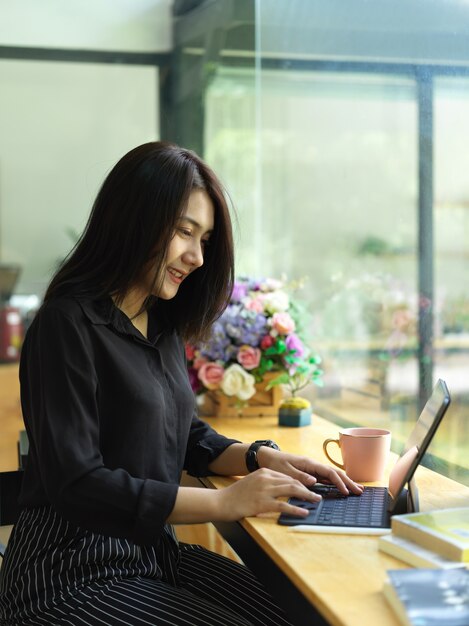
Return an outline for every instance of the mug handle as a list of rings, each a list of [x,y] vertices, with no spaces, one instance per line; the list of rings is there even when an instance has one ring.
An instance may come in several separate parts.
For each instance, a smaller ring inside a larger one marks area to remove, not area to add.
[[[340,444],[338,439],[327,438],[323,443],[323,449],[324,453],[330,462],[331,462],[335,465],[343,470],[345,470],[345,468],[344,464],[342,464],[332,459],[327,450],[327,446],[331,443],[335,443],[339,448],[340,450]]]

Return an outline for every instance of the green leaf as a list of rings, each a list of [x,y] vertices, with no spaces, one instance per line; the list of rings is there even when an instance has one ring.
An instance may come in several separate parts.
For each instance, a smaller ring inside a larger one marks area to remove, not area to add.
[[[275,386],[282,384],[288,384],[290,381],[290,377],[288,373],[282,373],[277,377],[269,382],[266,386],[267,391],[268,390]]]

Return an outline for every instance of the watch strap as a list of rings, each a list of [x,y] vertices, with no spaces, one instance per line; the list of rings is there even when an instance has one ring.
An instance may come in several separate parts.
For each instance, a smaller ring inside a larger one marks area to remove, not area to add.
[[[271,440],[257,440],[251,444],[248,449],[245,456],[246,466],[249,472],[253,472],[260,468],[258,462],[257,455],[258,451],[261,446],[269,447],[273,449],[279,450],[279,446],[275,442]]]

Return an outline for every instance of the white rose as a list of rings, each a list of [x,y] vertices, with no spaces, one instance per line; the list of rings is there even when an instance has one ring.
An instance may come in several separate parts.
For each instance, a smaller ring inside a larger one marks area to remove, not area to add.
[[[288,310],[289,306],[289,297],[287,293],[283,291],[279,290],[270,293],[262,294],[261,298],[264,305],[264,308],[268,313],[273,314],[277,312],[284,312]]]
[[[266,278],[265,281],[264,285],[261,285],[261,290],[263,287],[267,291],[271,291],[278,290],[283,286],[284,282],[274,278]]]
[[[224,393],[229,396],[236,396],[241,400],[247,400],[253,396],[255,392],[255,378],[247,372],[238,364],[233,364],[226,369],[221,384],[221,388]]]

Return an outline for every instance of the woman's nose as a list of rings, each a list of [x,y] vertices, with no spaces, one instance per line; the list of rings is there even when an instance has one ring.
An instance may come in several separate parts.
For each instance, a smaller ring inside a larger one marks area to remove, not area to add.
[[[186,253],[186,259],[185,259],[188,263],[194,267],[198,267],[202,266],[204,261],[203,252],[203,246],[202,242],[194,241],[190,248]]]

